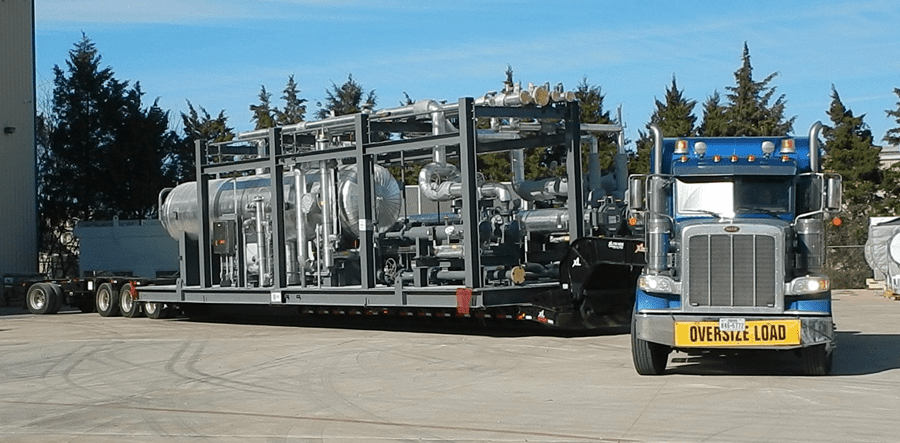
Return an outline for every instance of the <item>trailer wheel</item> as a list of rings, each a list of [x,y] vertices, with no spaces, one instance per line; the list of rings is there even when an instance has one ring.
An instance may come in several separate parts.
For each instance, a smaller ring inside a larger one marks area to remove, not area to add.
[[[640,375],[660,375],[664,374],[671,347],[643,340],[637,337],[637,332],[633,321],[632,320],[631,339],[633,363],[636,370]]]
[[[39,315],[52,313],[52,309],[56,302],[56,293],[50,285],[46,283],[34,283],[29,289],[26,296],[26,304],[29,311],[33,314]]]
[[[801,357],[803,366],[803,370],[806,375],[815,376],[819,376],[828,375],[832,369],[833,357],[834,352],[826,349],[826,345],[815,345],[817,346],[806,347],[801,349]]]
[[[114,316],[119,314],[119,293],[115,291],[110,283],[103,283],[98,288],[96,294],[96,307],[99,314],[104,317]]]
[[[141,303],[137,302],[132,292],[132,283],[126,283],[121,288],[119,294],[119,306],[123,317],[130,318],[138,317],[142,314]]]
[[[160,319],[169,318],[171,315],[172,308],[169,306],[159,302],[148,302],[144,304],[144,310],[148,318],[155,319]]]

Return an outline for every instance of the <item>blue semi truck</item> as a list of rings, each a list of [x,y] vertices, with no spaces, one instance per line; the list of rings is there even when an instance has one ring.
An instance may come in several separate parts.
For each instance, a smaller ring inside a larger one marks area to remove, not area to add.
[[[663,138],[658,127],[651,127],[654,139],[650,174],[629,178],[629,205],[633,215],[645,223],[646,255],[647,265],[638,279],[631,331],[633,361],[638,374],[663,374],[672,350],[696,353],[751,349],[792,350],[800,354],[805,374],[822,376],[830,371],[835,345],[829,278],[824,273],[826,220],[841,208],[841,176],[822,172],[818,135],[823,127],[817,122],[806,137]]]

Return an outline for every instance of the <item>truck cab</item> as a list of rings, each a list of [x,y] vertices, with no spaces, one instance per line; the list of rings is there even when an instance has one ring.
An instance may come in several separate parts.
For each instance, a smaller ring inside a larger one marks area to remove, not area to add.
[[[752,349],[797,350],[802,358],[804,372],[815,376],[829,373],[835,347],[830,280],[823,272],[825,253],[825,219],[838,212],[841,205],[841,176],[822,172],[818,136],[822,126],[818,123],[812,126],[808,137],[784,137],[663,138],[660,130],[653,126],[654,146],[651,158],[651,175],[630,177],[630,209],[646,224],[647,264],[638,280],[632,322],[632,352],[636,372],[645,375],[663,374],[671,350],[690,352]]]

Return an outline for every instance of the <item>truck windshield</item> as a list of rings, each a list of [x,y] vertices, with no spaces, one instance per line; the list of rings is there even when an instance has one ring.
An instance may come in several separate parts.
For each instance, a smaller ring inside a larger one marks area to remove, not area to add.
[[[772,215],[789,214],[792,210],[792,177],[774,177],[738,176],[736,177],[679,177],[676,181],[676,210],[679,215],[695,215],[704,214],[730,218],[738,214],[767,214]]]

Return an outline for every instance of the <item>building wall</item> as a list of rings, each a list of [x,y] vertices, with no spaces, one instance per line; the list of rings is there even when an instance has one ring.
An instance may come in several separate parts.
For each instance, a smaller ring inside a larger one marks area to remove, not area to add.
[[[34,20],[34,0],[0,0],[0,85],[0,161],[0,274],[36,272],[38,251],[36,189],[35,140]]]

